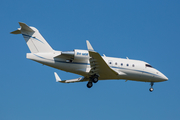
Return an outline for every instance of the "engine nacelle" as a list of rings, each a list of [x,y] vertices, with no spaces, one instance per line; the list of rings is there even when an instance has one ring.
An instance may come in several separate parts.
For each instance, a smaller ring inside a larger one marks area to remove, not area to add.
[[[89,58],[89,54],[88,50],[80,50],[76,49],[74,50],[75,54],[74,53],[75,58]]]
[[[82,50],[76,49],[73,51],[67,51],[61,52],[61,55],[66,56],[66,58],[68,58],[72,60],[77,59],[89,59],[89,54],[88,50]]]

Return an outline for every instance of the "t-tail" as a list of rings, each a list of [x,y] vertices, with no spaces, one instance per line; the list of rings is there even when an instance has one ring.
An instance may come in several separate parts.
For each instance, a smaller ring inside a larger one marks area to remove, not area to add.
[[[17,28],[19,29],[12,32],[10,33],[13,34],[22,34],[31,52],[31,53],[35,53],[42,52],[40,53],[49,52],[53,52],[54,50],[52,48],[42,36],[39,32],[35,27],[31,27],[27,25],[24,23],[19,22],[19,24],[21,28]]]

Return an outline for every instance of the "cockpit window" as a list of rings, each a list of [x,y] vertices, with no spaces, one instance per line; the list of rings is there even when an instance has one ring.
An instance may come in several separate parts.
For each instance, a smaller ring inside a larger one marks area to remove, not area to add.
[[[146,67],[150,67],[153,68],[150,64],[145,64]]]

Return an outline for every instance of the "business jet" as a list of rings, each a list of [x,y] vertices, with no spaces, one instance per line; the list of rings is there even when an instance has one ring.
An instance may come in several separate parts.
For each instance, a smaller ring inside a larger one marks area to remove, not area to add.
[[[86,40],[87,48],[87,50],[75,49],[72,51],[57,51],[53,49],[52,48],[42,36],[39,32],[35,27],[31,27],[25,24],[26,23],[19,22],[20,28],[10,33],[13,34],[22,34],[31,52],[26,54],[26,58],[51,67],[61,70],[77,74],[82,76],[82,77],[74,79],[68,80],[63,80],[63,82],[55,71],[54,73],[56,81],[57,82],[66,83],[83,82],[87,82],[87,87],[90,88],[92,87],[94,83],[96,83],[100,80],[116,80],[123,79],[127,81],[128,80],[146,82],[150,82],[151,87],[150,87],[149,91],[152,92],[153,90],[153,86],[155,82],[161,82],[169,80],[166,76],[146,62],[138,60],[134,60],[127,58],[125,59],[112,57],[108,57],[104,55],[102,56],[97,52],[95,51],[88,40]]]

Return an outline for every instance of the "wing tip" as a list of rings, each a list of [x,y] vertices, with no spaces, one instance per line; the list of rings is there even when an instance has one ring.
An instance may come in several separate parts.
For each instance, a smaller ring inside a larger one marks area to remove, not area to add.
[[[90,40],[86,40],[88,50],[90,51],[94,51],[94,50],[89,41]]]
[[[54,72],[55,77],[56,81],[57,82],[61,82],[62,81],[56,72]]]

